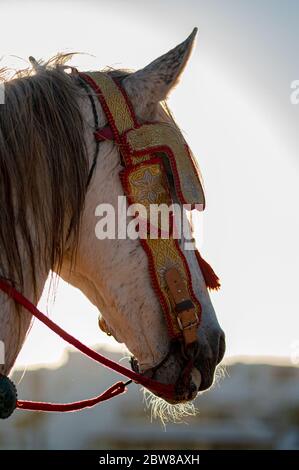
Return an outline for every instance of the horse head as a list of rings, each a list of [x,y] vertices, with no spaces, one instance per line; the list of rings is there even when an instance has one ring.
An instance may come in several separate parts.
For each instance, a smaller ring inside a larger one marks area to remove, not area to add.
[[[134,357],[133,368],[163,383],[174,384],[179,380],[187,360],[179,346],[174,345],[170,338],[159,300],[153,288],[149,272],[147,256],[139,241],[127,237],[123,239],[118,237],[97,240],[92,229],[95,223],[95,208],[108,203],[116,209],[119,205],[119,198],[125,194],[119,178],[122,167],[119,146],[108,140],[101,142],[96,167],[86,199],[75,266],[70,270],[67,260],[62,272],[63,277],[81,289],[98,308],[102,316],[102,326],[118,341],[125,344]],[[120,81],[133,107],[139,123],[150,122],[168,122],[170,126],[176,126],[161,104],[167,97],[177,83],[187,62],[191,52],[195,36],[195,32],[182,43],[144,68],[134,73],[112,71],[111,74]],[[218,323],[207,289],[205,281],[193,250],[185,250],[181,239],[181,246],[188,264],[196,297],[200,300],[202,311],[201,322],[198,331],[198,348],[196,360],[191,373],[192,379],[175,402],[193,399],[197,393],[210,387],[213,382],[214,372],[217,365],[223,358],[225,347],[224,335]],[[87,103],[85,120],[92,125],[87,129],[87,139],[92,159],[94,143],[92,114]],[[107,117],[98,103],[99,128],[104,128],[107,124]]]
[[[97,208],[108,205],[118,211],[120,198],[124,196],[124,189],[119,176],[123,169],[121,143],[109,139],[95,142],[95,114],[97,129],[107,126],[107,113],[99,101],[94,99],[92,110],[90,98],[80,87],[75,73],[71,77],[64,72],[61,63],[36,67],[34,76],[17,78],[16,82],[7,85],[7,112],[0,113],[1,136],[0,144],[1,179],[5,182],[0,201],[6,208],[2,214],[0,234],[1,249],[4,255],[0,255],[1,276],[17,280],[25,296],[37,302],[51,268],[81,290],[102,314],[101,326],[118,341],[125,344],[133,356],[132,365],[133,369],[164,384],[178,384],[185,370],[188,359],[179,342],[172,342],[159,298],[154,288],[148,266],[148,257],[139,240],[133,237],[114,236],[100,239],[96,236]],[[121,83],[139,124],[150,122],[163,123],[177,129],[163,102],[178,82],[190,56],[196,34],[195,30],[185,41],[137,72],[107,71],[109,76]],[[208,389],[213,382],[215,369],[223,357],[225,349],[224,334],[218,323],[208,292],[206,282],[195,252],[187,249],[182,238],[178,244],[186,262],[195,297],[200,301],[201,317],[197,335],[197,346],[188,381],[180,387],[180,393],[172,399],[165,397],[171,404],[193,400],[199,391]],[[0,373],[7,375],[12,367],[29,328],[31,317],[27,312],[20,313],[12,300],[1,297],[0,338],[6,345],[6,363],[0,367]],[[169,190],[173,199],[177,198],[174,185],[170,184]],[[24,134],[22,138],[9,132],[10,127]],[[93,170],[87,190],[88,171],[92,166]],[[26,114],[23,119],[16,106],[21,106]],[[93,165],[95,150],[97,154],[96,165]],[[91,88],[88,93],[95,98],[95,93]],[[21,101],[26,95],[29,101]]]

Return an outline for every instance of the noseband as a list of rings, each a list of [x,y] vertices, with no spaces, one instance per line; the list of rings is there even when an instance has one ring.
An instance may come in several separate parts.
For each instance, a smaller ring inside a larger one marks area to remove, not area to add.
[[[98,130],[98,118],[93,98],[91,102],[95,121],[95,131],[96,151],[88,179],[88,185],[96,165],[99,145],[104,140],[114,141],[120,150],[123,167],[120,177],[129,204],[142,204],[149,212],[151,204],[165,204],[169,207],[173,202],[166,167],[171,169],[171,180],[175,187],[176,197],[181,204],[187,204],[192,208],[197,207],[204,208],[205,202],[200,173],[190,149],[177,128],[162,122],[150,122],[139,124],[132,105],[121,84],[108,74],[98,72],[91,74],[80,73],[79,78],[85,89],[91,88],[94,92],[89,97],[97,96],[108,121],[108,125]],[[64,404],[45,403],[18,400],[15,385],[6,377],[0,374],[0,418],[8,418],[15,408],[26,410],[66,412],[90,407],[125,392],[127,385],[133,381],[144,386],[159,396],[174,401],[180,397],[182,384],[186,389],[190,384],[191,372],[198,349],[198,341],[197,334],[201,319],[201,305],[193,290],[192,280],[187,261],[178,241],[172,234],[166,239],[162,237],[150,238],[148,225],[147,236],[139,240],[147,256],[152,285],[161,305],[165,318],[171,343],[180,344],[186,361],[181,380],[176,384],[163,384],[153,379],[155,369],[149,377],[139,373],[137,367],[130,370],[92,350],[62,329],[41,312],[26,298],[5,280],[0,279],[0,289],[63,339],[94,360],[128,378],[128,382],[118,382],[98,397],[74,403]],[[213,289],[219,289],[219,281],[212,269],[201,257],[198,251],[194,251],[207,286]],[[99,326],[108,333],[105,322],[102,318]],[[160,220],[157,228],[160,235],[162,228]]]

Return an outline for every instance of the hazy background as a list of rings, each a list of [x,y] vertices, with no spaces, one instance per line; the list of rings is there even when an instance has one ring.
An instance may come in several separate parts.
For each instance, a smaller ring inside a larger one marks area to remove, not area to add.
[[[298,39],[299,3],[295,0],[218,0],[108,1],[12,1],[0,2],[0,52],[4,63],[19,68],[25,67],[28,55],[45,59],[59,51],[75,51],[89,53],[95,56],[78,56],[73,61],[81,70],[106,66],[140,68],[185,39],[196,25],[199,29],[197,44],[181,82],[170,98],[169,104],[200,163],[206,186],[207,208],[202,220],[203,230],[202,251],[221,277],[223,290],[212,296],[220,322],[227,334],[227,357],[243,356],[246,362],[282,363],[297,366],[299,362],[298,262],[299,222],[297,204],[299,199],[298,170],[299,134],[298,130],[299,106],[290,104],[291,82],[299,78]],[[114,345],[97,328],[97,311],[79,292],[61,282],[55,305],[50,307],[51,317],[84,341],[91,344]],[[18,366],[51,363],[61,360],[64,344],[36,321],[18,360]],[[39,305],[46,310],[46,295]]]

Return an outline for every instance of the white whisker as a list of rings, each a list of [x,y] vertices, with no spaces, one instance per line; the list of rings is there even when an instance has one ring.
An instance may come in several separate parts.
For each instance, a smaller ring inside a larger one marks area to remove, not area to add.
[[[144,389],[144,400],[146,408],[150,410],[151,421],[156,420],[160,420],[163,426],[165,427],[167,423],[184,423],[184,418],[197,415],[199,411],[194,404],[190,402],[178,404],[170,404],[166,402],[161,398],[157,397],[148,390]]]

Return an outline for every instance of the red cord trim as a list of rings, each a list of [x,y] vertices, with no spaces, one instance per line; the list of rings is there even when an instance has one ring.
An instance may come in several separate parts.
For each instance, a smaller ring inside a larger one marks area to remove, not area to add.
[[[148,257],[148,267],[153,289],[157,296],[160,302],[167,322],[167,326],[170,337],[174,339],[180,338],[182,335],[174,330],[173,321],[171,316],[170,311],[166,297],[161,289],[156,275],[155,268],[154,258],[152,254],[151,250],[148,245],[146,239],[140,239],[141,244]],[[154,163],[159,163],[163,165],[162,161],[158,156],[148,161],[138,164],[126,169],[120,173],[120,179],[123,186],[124,191],[127,197],[129,204],[134,204],[135,202],[132,197],[130,193],[130,188],[128,182],[128,173],[133,170],[137,167],[146,166],[149,162]]]
[[[17,408],[24,410],[50,412],[72,412],[81,410],[92,407],[96,405],[101,402],[108,400],[128,391],[123,382],[117,382],[115,384],[100,395],[96,397],[81,401],[64,404],[55,403],[39,402],[17,400]]]
[[[216,291],[220,289],[221,285],[220,281],[218,277],[215,273],[212,267],[204,260],[200,254],[200,253],[196,248],[195,253],[198,263],[206,284],[206,287],[211,290],[216,290]]]
[[[201,304],[195,295],[193,290],[192,283],[192,278],[188,263],[187,262],[186,258],[179,244],[178,238],[174,240],[177,250],[181,258],[186,270],[187,276],[188,287],[192,301],[197,305],[199,314],[199,323],[201,322],[202,310]]]
[[[83,79],[92,87],[96,94],[100,102],[100,103],[112,129],[115,141],[118,143],[120,142],[120,135],[116,126],[115,123],[112,113],[111,113],[104,96],[101,90],[94,80],[87,74],[82,72],[78,75]]]
[[[130,112],[131,117],[134,123],[134,127],[139,127],[139,123],[138,123],[134,109],[132,105],[132,103],[127,94],[123,86],[121,86],[121,83],[115,78],[112,79],[123,96],[126,103]]]
[[[23,307],[60,337],[90,358],[106,367],[115,371],[144,386],[158,394],[160,394],[164,397],[173,398],[175,393],[175,386],[172,384],[164,384],[148,378],[129,369],[109,359],[85,345],[60,327],[40,311],[27,299],[13,287],[4,280],[0,280],[0,289],[4,292],[16,302]],[[18,402],[21,404],[24,402],[20,401]]]
[[[180,178],[177,167],[175,157],[170,147],[166,145],[148,147],[143,150],[135,151],[130,147],[125,135],[121,139],[123,144],[125,144],[130,150],[130,155],[136,157],[143,156],[149,154],[154,154],[158,152],[166,153],[170,161],[170,162],[174,177],[175,190],[180,202],[183,204],[189,204],[185,199],[183,193],[181,185]],[[196,202],[191,204],[191,209],[196,208]],[[130,162],[132,165],[132,160],[130,156]]]
[[[114,140],[114,135],[112,130],[110,126],[105,126],[105,127],[98,130],[94,132],[94,136],[96,140],[97,141],[99,142],[107,140]]]
[[[182,337],[182,333],[176,332],[174,328],[174,324],[167,301],[166,302],[166,297],[161,289],[156,275],[155,268],[154,258],[152,254],[151,250],[148,245],[146,239],[140,239],[140,242],[143,248],[147,255],[149,263],[148,267],[150,276],[152,282],[152,286],[161,304],[166,320],[169,334],[172,339],[178,339]]]
[[[206,202],[204,188],[203,184],[198,175],[198,169],[197,169],[193,160],[190,153],[190,148],[188,144],[186,143],[185,142],[185,146],[187,153],[188,157],[193,168],[194,172],[196,175],[199,183],[202,189],[204,201],[202,210],[204,210],[206,207]]]

